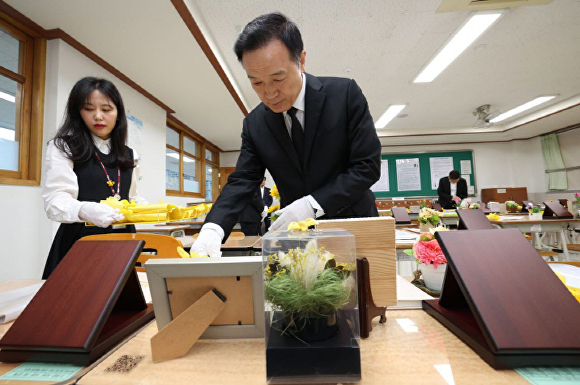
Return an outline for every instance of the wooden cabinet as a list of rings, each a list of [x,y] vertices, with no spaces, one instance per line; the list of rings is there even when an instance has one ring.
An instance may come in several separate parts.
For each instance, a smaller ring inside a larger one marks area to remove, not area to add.
[[[504,188],[487,188],[481,189],[481,198],[482,202],[487,203],[491,201],[498,202],[502,203],[509,200],[515,201],[522,206],[524,200],[528,200],[527,187],[518,187],[512,188],[506,187]]]

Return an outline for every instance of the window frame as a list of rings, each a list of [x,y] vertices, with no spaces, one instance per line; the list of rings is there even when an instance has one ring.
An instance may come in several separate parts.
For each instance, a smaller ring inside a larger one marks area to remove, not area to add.
[[[22,86],[16,97],[19,104],[17,108],[19,112],[15,118],[15,125],[16,137],[19,141],[19,148],[18,171],[0,169],[0,184],[40,186],[41,171],[44,100],[46,57],[46,39],[4,13],[0,12],[0,25],[4,31],[20,41],[21,48],[19,52],[19,74],[0,66],[0,75],[17,82]]]
[[[212,192],[213,202],[219,194],[219,148],[210,143],[194,131],[173,117],[168,114],[166,122],[167,128],[174,130],[179,134],[179,148],[174,147],[166,142],[166,149],[170,149],[180,154],[179,161],[179,190],[171,190],[166,188],[166,196],[192,197],[205,199],[206,189],[206,165],[210,165],[217,170],[217,179],[218,183]],[[198,177],[197,181],[199,184],[200,188],[198,193],[184,191],[184,183],[183,174],[184,166],[183,155],[196,159],[196,174]],[[197,143],[198,156],[184,150],[184,138],[187,137]],[[214,155],[215,160],[211,161],[207,160],[205,155],[206,149],[210,150]]]

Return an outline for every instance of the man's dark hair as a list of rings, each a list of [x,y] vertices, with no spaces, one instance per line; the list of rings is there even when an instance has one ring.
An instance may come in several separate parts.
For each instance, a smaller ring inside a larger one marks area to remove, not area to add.
[[[290,53],[292,59],[299,65],[300,56],[303,49],[303,43],[299,29],[295,23],[281,13],[271,13],[259,16],[247,24],[237,39],[234,45],[234,51],[240,63],[242,62],[242,56],[244,52],[256,50],[265,46],[273,40],[278,39],[286,46]]]
[[[460,178],[460,174],[459,171],[455,170],[453,170],[449,173],[449,177],[451,180],[455,180]]]

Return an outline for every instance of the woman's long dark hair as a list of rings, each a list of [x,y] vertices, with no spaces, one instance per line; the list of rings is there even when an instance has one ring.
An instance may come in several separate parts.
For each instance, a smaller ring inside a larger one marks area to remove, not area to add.
[[[128,128],[124,105],[120,94],[114,84],[108,80],[94,77],[86,77],[79,80],[73,87],[68,99],[64,122],[55,135],[54,142],[58,149],[66,153],[68,158],[74,162],[83,163],[89,161],[94,155],[96,150],[91,135],[80,114],[81,110],[89,100],[92,92],[98,90],[108,99],[114,103],[117,109],[117,121],[111,133],[109,165],[117,165],[125,169],[134,168],[134,160],[129,158],[125,146],[128,134]],[[70,152],[66,151],[67,144]]]

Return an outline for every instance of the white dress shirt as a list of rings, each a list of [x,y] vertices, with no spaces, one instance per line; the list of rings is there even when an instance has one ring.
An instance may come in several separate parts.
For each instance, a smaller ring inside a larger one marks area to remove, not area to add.
[[[294,108],[296,108],[296,117],[298,121],[299,121],[304,131],[305,111],[305,96],[306,76],[301,72],[302,80],[302,87],[300,92],[298,96],[293,105]],[[310,194],[306,197],[310,203],[315,210],[315,217],[317,218],[322,216],[325,214],[322,208],[314,198]],[[290,138],[292,138],[291,131],[292,123],[291,116],[285,110],[283,113],[285,124],[289,134]]]
[[[67,158],[66,154],[57,148],[52,139],[48,145],[46,152],[44,168],[44,183],[42,189],[42,195],[44,202],[44,207],[49,219],[57,222],[66,223],[83,222],[78,216],[78,214],[83,202],[77,200],[79,190],[77,176],[74,172],[74,162]],[[129,194],[129,199],[135,200],[135,203],[147,203],[147,200],[138,195],[137,186],[137,182],[139,178],[139,157],[136,151],[133,150],[135,162],[135,166],[132,172],[132,176]],[[105,154],[110,153],[110,139],[104,140],[92,134],[91,134],[96,147]],[[69,152],[68,147],[65,142],[65,149]]]
[[[450,195],[453,196],[451,197],[456,196],[457,188],[457,183],[450,183]]]

